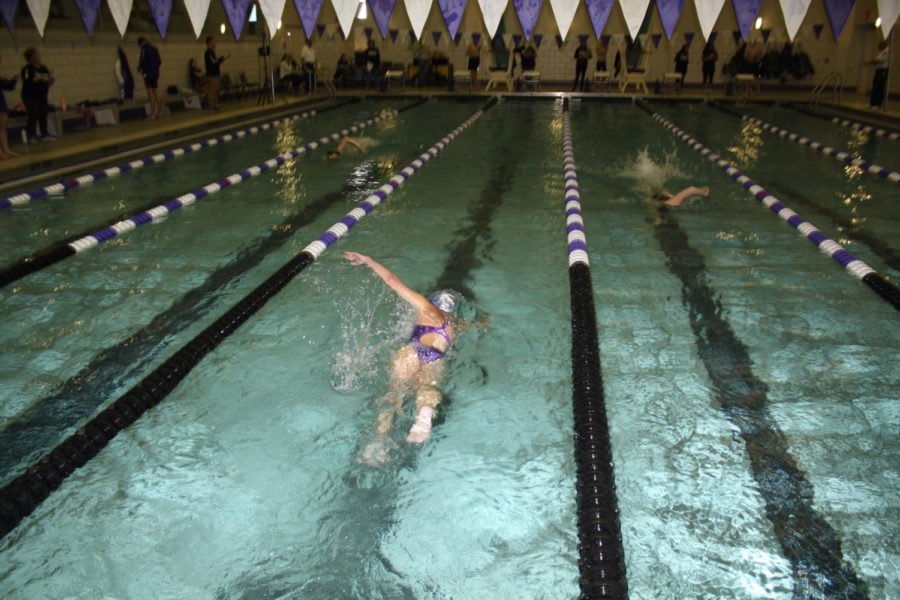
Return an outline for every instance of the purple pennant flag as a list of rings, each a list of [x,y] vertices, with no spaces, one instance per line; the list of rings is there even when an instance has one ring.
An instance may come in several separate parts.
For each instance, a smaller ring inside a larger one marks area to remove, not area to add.
[[[596,36],[600,38],[608,19],[615,0],[585,0],[585,4]]]
[[[89,36],[93,36],[96,23],[100,8],[101,0],[76,0],[76,4],[78,8],[84,25]]]
[[[560,34],[556,34],[555,38],[558,49],[562,49],[561,48],[563,44],[563,39],[561,35]]]
[[[324,24],[317,24],[316,27],[317,32],[320,38],[324,35],[326,29],[326,25]]]
[[[761,32],[764,42],[767,42],[769,38],[772,31],[771,27],[766,29],[762,29]]]
[[[15,14],[17,10],[18,0],[0,0],[0,13],[2,13],[3,18],[10,32],[13,32]]]
[[[236,39],[239,39],[243,29],[244,24],[247,19],[250,4],[251,0],[221,0],[228,20]]]
[[[818,40],[824,28],[824,24],[814,24],[813,26],[813,30],[815,35]]]
[[[690,45],[693,39],[695,34],[692,32],[688,32],[684,33],[685,41],[688,45]]]
[[[608,47],[610,39],[611,39],[611,35],[602,35],[600,38],[604,46]]]
[[[436,46],[439,42],[441,38],[442,34],[442,32],[438,31],[434,31],[433,30],[432,35],[434,42]]]
[[[148,0],[149,7],[155,24],[162,38],[165,38],[172,10],[172,0]]]
[[[396,4],[396,0],[369,0],[369,5],[372,11],[373,16],[383,40],[387,37],[387,33],[390,20]]]
[[[392,42],[392,43],[396,42],[397,37],[399,33],[399,30],[395,29],[390,29],[389,31],[389,35]]]
[[[855,0],[824,0],[824,4],[835,40],[839,38],[845,25]]]
[[[530,39],[542,6],[542,0],[513,0],[513,4],[517,15],[523,29],[526,39]]]
[[[587,45],[587,41],[589,36],[585,34],[578,35],[578,37],[580,46],[585,46]]]
[[[319,32],[320,38],[324,30],[324,25],[316,26],[316,21],[320,12],[324,0],[292,0],[298,14],[307,39],[311,37],[314,26],[323,28]]]
[[[654,45],[654,48],[658,48],[661,40],[662,34],[652,34],[651,37],[652,41]]]
[[[523,36],[520,34],[513,34],[512,37],[515,46],[519,46],[521,42]]]
[[[684,0],[656,0],[656,4],[659,14],[667,39],[671,39],[672,34],[682,12],[684,5]]]
[[[630,34],[625,36],[626,43],[629,47],[633,44],[633,40]]]
[[[461,19],[466,5],[466,0],[438,0],[439,6],[451,38],[455,38],[456,34],[461,23]]]
[[[714,43],[717,37],[718,33],[714,31],[709,34],[708,42],[713,43]]]
[[[732,0],[734,10],[737,22],[742,38],[746,39],[756,18],[763,0]]]
[[[536,48],[540,48],[543,38],[543,34],[534,34],[533,38],[535,43]]]
[[[409,35],[410,42],[416,42],[416,37],[414,32],[410,30]]]
[[[461,32],[457,32],[457,33],[454,39],[454,43],[458,46],[461,41],[463,37],[463,35]]]
[[[481,33],[472,33],[471,36],[472,42],[477,46],[479,45],[481,37]]]
[[[367,40],[370,40],[374,32],[374,28],[364,28],[364,32]]]
[[[738,30],[734,30],[732,33],[735,44],[738,44],[741,40],[742,39],[741,32]]]

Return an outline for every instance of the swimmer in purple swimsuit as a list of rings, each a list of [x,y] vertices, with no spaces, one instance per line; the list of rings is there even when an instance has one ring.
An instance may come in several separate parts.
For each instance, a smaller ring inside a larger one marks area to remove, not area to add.
[[[387,457],[386,437],[393,427],[394,417],[401,410],[406,394],[414,392],[416,399],[416,418],[406,439],[411,443],[422,443],[430,437],[435,410],[443,398],[438,388],[444,372],[444,358],[454,339],[455,332],[459,324],[452,315],[455,305],[454,297],[446,292],[429,299],[408,287],[386,268],[371,258],[354,252],[347,252],[343,255],[353,265],[367,265],[404,300],[418,310],[410,341],[395,352],[392,361],[388,394],[380,400],[385,407],[378,416],[376,431],[379,438],[367,447],[362,459],[370,464],[383,462]]]

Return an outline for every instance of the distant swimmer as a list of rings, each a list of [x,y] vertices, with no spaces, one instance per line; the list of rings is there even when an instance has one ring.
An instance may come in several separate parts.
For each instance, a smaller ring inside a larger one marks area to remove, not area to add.
[[[355,140],[349,137],[344,137],[338,145],[336,149],[329,151],[326,155],[326,159],[333,160],[340,158],[345,150],[348,144],[356,148],[361,152],[365,151],[364,147]]]
[[[391,442],[386,438],[393,428],[395,416],[402,408],[405,397],[409,394],[415,394],[416,414],[414,422],[406,438],[409,443],[422,443],[428,439],[432,430],[432,422],[437,406],[441,403],[442,395],[439,386],[444,373],[446,354],[454,342],[456,334],[465,324],[455,317],[456,300],[450,292],[439,292],[429,299],[408,287],[394,274],[372,258],[353,252],[347,252],[343,255],[354,266],[367,265],[402,299],[416,309],[416,318],[409,341],[396,351],[392,358],[388,393],[378,403],[383,407],[377,418],[376,433],[378,438],[368,445],[363,454],[361,461],[374,465],[386,461]]]
[[[686,200],[694,196],[705,197],[709,197],[709,187],[702,187],[690,186],[673,195],[671,193],[664,191],[652,195],[654,199],[660,201],[666,206],[675,207],[679,206]]]

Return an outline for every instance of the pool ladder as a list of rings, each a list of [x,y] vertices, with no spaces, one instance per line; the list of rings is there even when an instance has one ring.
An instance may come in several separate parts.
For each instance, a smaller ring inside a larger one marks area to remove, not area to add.
[[[842,94],[844,79],[843,75],[837,71],[833,71],[824,78],[812,91],[810,95],[810,101],[814,106],[818,105],[821,95],[830,84],[832,85],[832,101],[840,106]]]

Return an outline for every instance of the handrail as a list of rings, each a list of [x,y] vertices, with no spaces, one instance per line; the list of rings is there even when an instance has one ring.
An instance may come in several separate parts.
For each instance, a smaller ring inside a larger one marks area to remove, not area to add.
[[[832,101],[839,105],[841,104],[841,100],[844,80],[844,75],[834,70],[826,76],[813,90],[810,96],[810,102],[817,106],[822,92],[826,89],[829,84],[833,84],[832,93]]]

